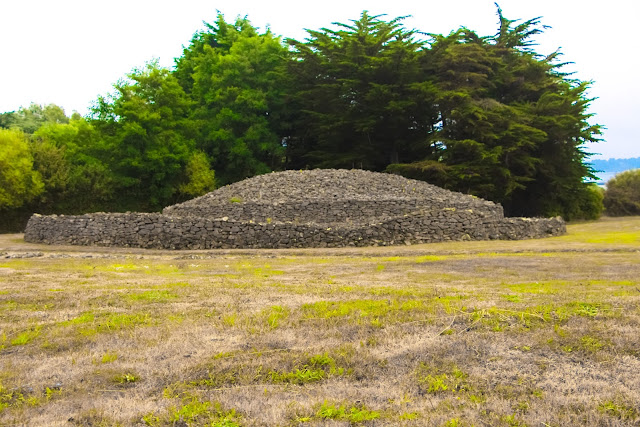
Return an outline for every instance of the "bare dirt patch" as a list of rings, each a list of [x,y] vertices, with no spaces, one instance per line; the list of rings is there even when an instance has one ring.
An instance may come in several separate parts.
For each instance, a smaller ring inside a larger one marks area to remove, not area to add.
[[[324,424],[427,425],[636,425],[640,420],[640,218],[625,218],[570,225],[568,235],[550,239],[512,242],[470,242],[396,247],[320,250],[164,251],[34,245],[21,242],[19,235],[0,235],[0,425],[273,425]]]

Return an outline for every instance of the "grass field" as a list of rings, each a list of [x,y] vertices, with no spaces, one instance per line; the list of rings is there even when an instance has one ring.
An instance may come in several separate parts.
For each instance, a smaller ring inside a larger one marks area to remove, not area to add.
[[[567,236],[533,241],[460,242],[387,248],[162,252],[149,250],[48,246],[23,243],[20,235],[0,235],[0,425],[124,425],[373,425],[496,426],[640,425],[640,217],[569,225]]]

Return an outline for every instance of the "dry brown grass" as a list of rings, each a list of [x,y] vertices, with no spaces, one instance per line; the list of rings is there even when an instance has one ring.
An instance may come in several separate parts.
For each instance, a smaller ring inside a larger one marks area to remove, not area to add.
[[[53,247],[23,243],[18,235],[0,235],[0,369],[0,424],[13,425],[329,425],[333,424],[491,426],[639,425],[640,413],[640,217],[570,225],[568,236],[542,240],[511,242],[460,242],[400,247],[320,250],[272,250],[167,252],[108,248]]]

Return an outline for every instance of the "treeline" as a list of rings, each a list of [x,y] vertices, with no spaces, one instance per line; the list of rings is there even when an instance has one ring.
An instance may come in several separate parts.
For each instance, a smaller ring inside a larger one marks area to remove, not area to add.
[[[601,126],[589,124],[587,85],[563,72],[558,51],[546,56],[535,53],[533,37],[543,30],[539,17],[521,23],[505,18],[498,8],[499,25],[496,35],[482,37],[466,27],[446,35],[427,34],[404,27],[402,18],[389,20],[363,12],[357,21],[309,31],[306,41],[279,38],[269,31],[259,32],[245,17],[227,23],[222,15],[195,35],[171,71],[152,62],[116,83],[112,94],[99,97],[88,116],[66,117],[60,107],[35,105],[0,115],[0,212],[6,224],[31,213],[76,213],[99,210],[118,211],[153,211],[253,175],[286,169],[317,168],[358,168],[396,173],[502,203],[508,215],[539,216],[561,215],[568,219],[597,217],[602,209],[601,196],[582,181],[593,174],[583,144],[598,141]]]

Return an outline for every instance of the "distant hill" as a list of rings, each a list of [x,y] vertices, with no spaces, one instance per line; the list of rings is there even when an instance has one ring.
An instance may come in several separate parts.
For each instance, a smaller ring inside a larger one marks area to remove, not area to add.
[[[615,158],[605,159],[607,160],[601,159],[592,160],[588,163],[592,164],[595,170],[601,171],[609,173],[614,172],[620,172],[632,169],[640,168],[640,157],[633,158],[625,158],[619,159]]]

